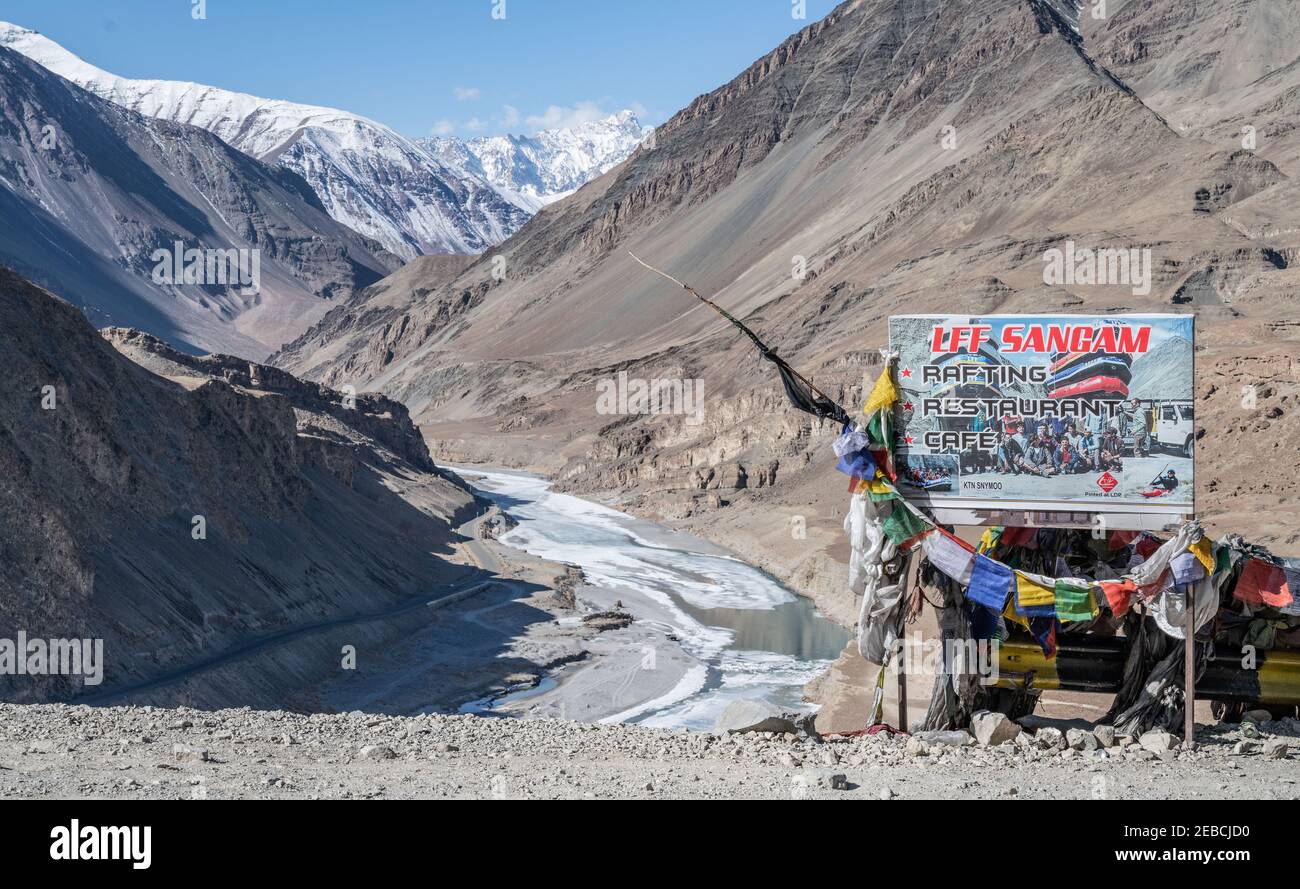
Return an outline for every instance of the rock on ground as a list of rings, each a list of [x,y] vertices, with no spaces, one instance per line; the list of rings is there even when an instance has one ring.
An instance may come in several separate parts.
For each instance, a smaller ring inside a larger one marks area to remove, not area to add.
[[[804,715],[784,711],[769,703],[763,701],[742,699],[731,701],[715,720],[714,733],[729,733],[767,732],[782,734],[799,732]]]
[[[1004,714],[988,711],[980,711],[973,714],[971,724],[971,732],[979,743],[983,746],[993,746],[1012,741],[1021,733],[1021,727]]]

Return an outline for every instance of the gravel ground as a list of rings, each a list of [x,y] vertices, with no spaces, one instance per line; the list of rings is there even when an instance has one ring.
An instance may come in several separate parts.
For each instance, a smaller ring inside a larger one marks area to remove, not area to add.
[[[398,717],[359,713],[308,716],[276,711],[223,710],[214,712],[144,707],[100,708],[59,705],[0,705],[0,798],[806,798],[869,799],[926,798],[1300,798],[1300,772],[1296,760],[1300,723],[1288,720],[1256,726],[1204,728],[1198,751],[1153,753],[1135,743],[1090,751],[1050,749],[1051,730],[992,748],[930,745],[916,738],[828,738],[821,742],[792,735],[715,735],[626,726],[449,715]]]

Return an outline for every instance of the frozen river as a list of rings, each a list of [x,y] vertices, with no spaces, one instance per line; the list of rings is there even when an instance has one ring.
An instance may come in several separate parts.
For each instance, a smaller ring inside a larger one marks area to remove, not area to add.
[[[847,631],[818,614],[810,601],[795,595],[772,577],[696,537],[671,530],[583,499],[553,491],[547,479],[521,473],[460,468],[455,470],[484,495],[497,503],[519,523],[500,542],[546,559],[581,566],[589,584],[615,592],[639,621],[659,622],[694,661],[669,693],[655,696],[604,720],[707,730],[730,699],[763,698],[785,707],[807,709],[801,700],[801,688],[837,657],[848,639]]]

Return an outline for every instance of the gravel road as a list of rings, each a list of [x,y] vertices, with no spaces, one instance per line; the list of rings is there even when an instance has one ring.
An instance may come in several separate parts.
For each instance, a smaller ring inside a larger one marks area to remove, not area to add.
[[[725,736],[627,726],[445,715],[394,717],[360,713],[309,716],[276,711],[227,710],[211,712],[143,707],[101,708],[60,705],[0,705],[0,798],[832,798],[836,799],[979,798],[1300,798],[1300,772],[1296,760],[1300,723],[1286,720],[1257,727],[1205,727],[1198,751],[1155,754],[1137,745],[1088,751],[1050,749],[1023,734],[1018,741],[991,748],[930,746],[916,739],[882,737],[813,739],[751,734]]]

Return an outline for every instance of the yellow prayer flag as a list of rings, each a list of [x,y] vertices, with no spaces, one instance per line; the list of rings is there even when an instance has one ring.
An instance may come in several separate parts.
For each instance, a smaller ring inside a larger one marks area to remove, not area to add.
[[[1192,544],[1188,547],[1188,551],[1192,553],[1205,568],[1207,575],[1212,575],[1215,568],[1215,560],[1213,546],[1208,536],[1202,536],[1196,543]]]
[[[1055,606],[1055,586],[1045,586],[1019,570],[1015,572],[1017,586],[1016,601],[1020,607],[1049,606]]]
[[[893,382],[891,368],[887,363],[876,381],[863,409],[863,414],[869,416],[873,414],[880,408],[891,409],[898,397],[898,392]]]
[[[977,552],[981,554],[987,554],[996,544],[1000,536],[1000,532],[991,528],[984,532],[977,547]]]
[[[1015,610],[1015,601],[1014,597],[1009,597],[1003,612],[1003,617],[1007,620],[1020,626],[1028,631],[1030,628],[1028,617],[1018,614]]]

